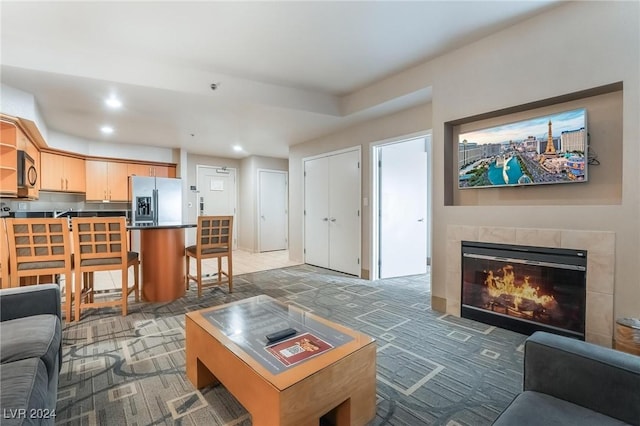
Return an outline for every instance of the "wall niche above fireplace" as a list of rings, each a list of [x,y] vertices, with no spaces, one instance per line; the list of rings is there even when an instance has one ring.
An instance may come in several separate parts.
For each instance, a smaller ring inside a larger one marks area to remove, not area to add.
[[[583,250],[463,241],[461,245],[461,316],[528,335],[540,330],[585,340],[585,334],[587,252]]]

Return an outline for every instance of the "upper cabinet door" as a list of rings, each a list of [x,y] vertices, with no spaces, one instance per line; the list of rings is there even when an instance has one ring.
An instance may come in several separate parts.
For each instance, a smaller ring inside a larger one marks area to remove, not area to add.
[[[63,174],[64,170],[64,156],[45,152],[41,153],[41,166],[40,171],[41,177],[40,181],[42,190],[61,191],[65,191],[65,182]]]
[[[128,163],[127,166],[127,176],[152,176],[151,172],[152,167],[148,165],[136,163]]]
[[[66,190],[72,192],[86,192],[86,171],[85,160],[81,158],[69,157],[65,157],[65,161],[64,165],[65,171],[65,182]]]
[[[107,173],[107,162],[96,160],[86,160],[85,164],[86,168],[86,200],[89,201],[108,200],[107,187],[108,176]]]
[[[128,186],[127,163],[113,162],[108,162],[108,201],[128,201]]]

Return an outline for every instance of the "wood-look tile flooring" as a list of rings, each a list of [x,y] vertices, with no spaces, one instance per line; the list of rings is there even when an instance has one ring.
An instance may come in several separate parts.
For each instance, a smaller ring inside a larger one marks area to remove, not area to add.
[[[289,251],[287,250],[259,253],[252,253],[241,250],[233,250],[233,276],[249,273],[268,270],[297,265],[301,263],[289,260]],[[121,288],[119,271],[106,271],[95,273],[95,286],[96,290],[108,290]],[[203,261],[203,275],[214,275],[217,271],[217,259],[208,259]],[[192,259],[190,263],[190,272],[195,275],[196,271],[196,262]],[[133,268],[129,268],[130,283],[133,283]],[[226,271],[226,258],[223,262],[223,267]]]

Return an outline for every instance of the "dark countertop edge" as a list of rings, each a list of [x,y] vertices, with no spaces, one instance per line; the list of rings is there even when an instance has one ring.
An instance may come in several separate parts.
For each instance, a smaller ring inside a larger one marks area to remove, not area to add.
[[[134,223],[132,224],[128,224],[127,227],[128,230],[137,230],[160,229],[171,229],[190,228],[194,228],[198,226],[194,222],[193,224],[187,223],[148,223],[138,224]]]
[[[128,217],[130,213],[126,210],[96,210],[98,211],[90,210],[76,210],[61,214],[61,217],[116,217],[123,216]],[[9,217],[24,218],[40,218],[53,217],[53,211],[18,211],[16,212],[10,212]]]

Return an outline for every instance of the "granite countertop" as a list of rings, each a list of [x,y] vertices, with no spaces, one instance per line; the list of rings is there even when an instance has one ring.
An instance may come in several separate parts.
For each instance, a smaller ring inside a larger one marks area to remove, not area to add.
[[[72,210],[64,213],[59,217],[117,217],[122,216],[129,217],[129,211],[125,210]],[[54,211],[17,211],[15,212],[11,212],[11,217],[22,218],[45,218],[54,216]]]
[[[171,229],[190,228],[197,227],[197,224],[193,223],[175,222],[168,222],[152,223],[147,222],[143,223],[131,223],[127,225],[127,229],[132,230],[160,229]]]

